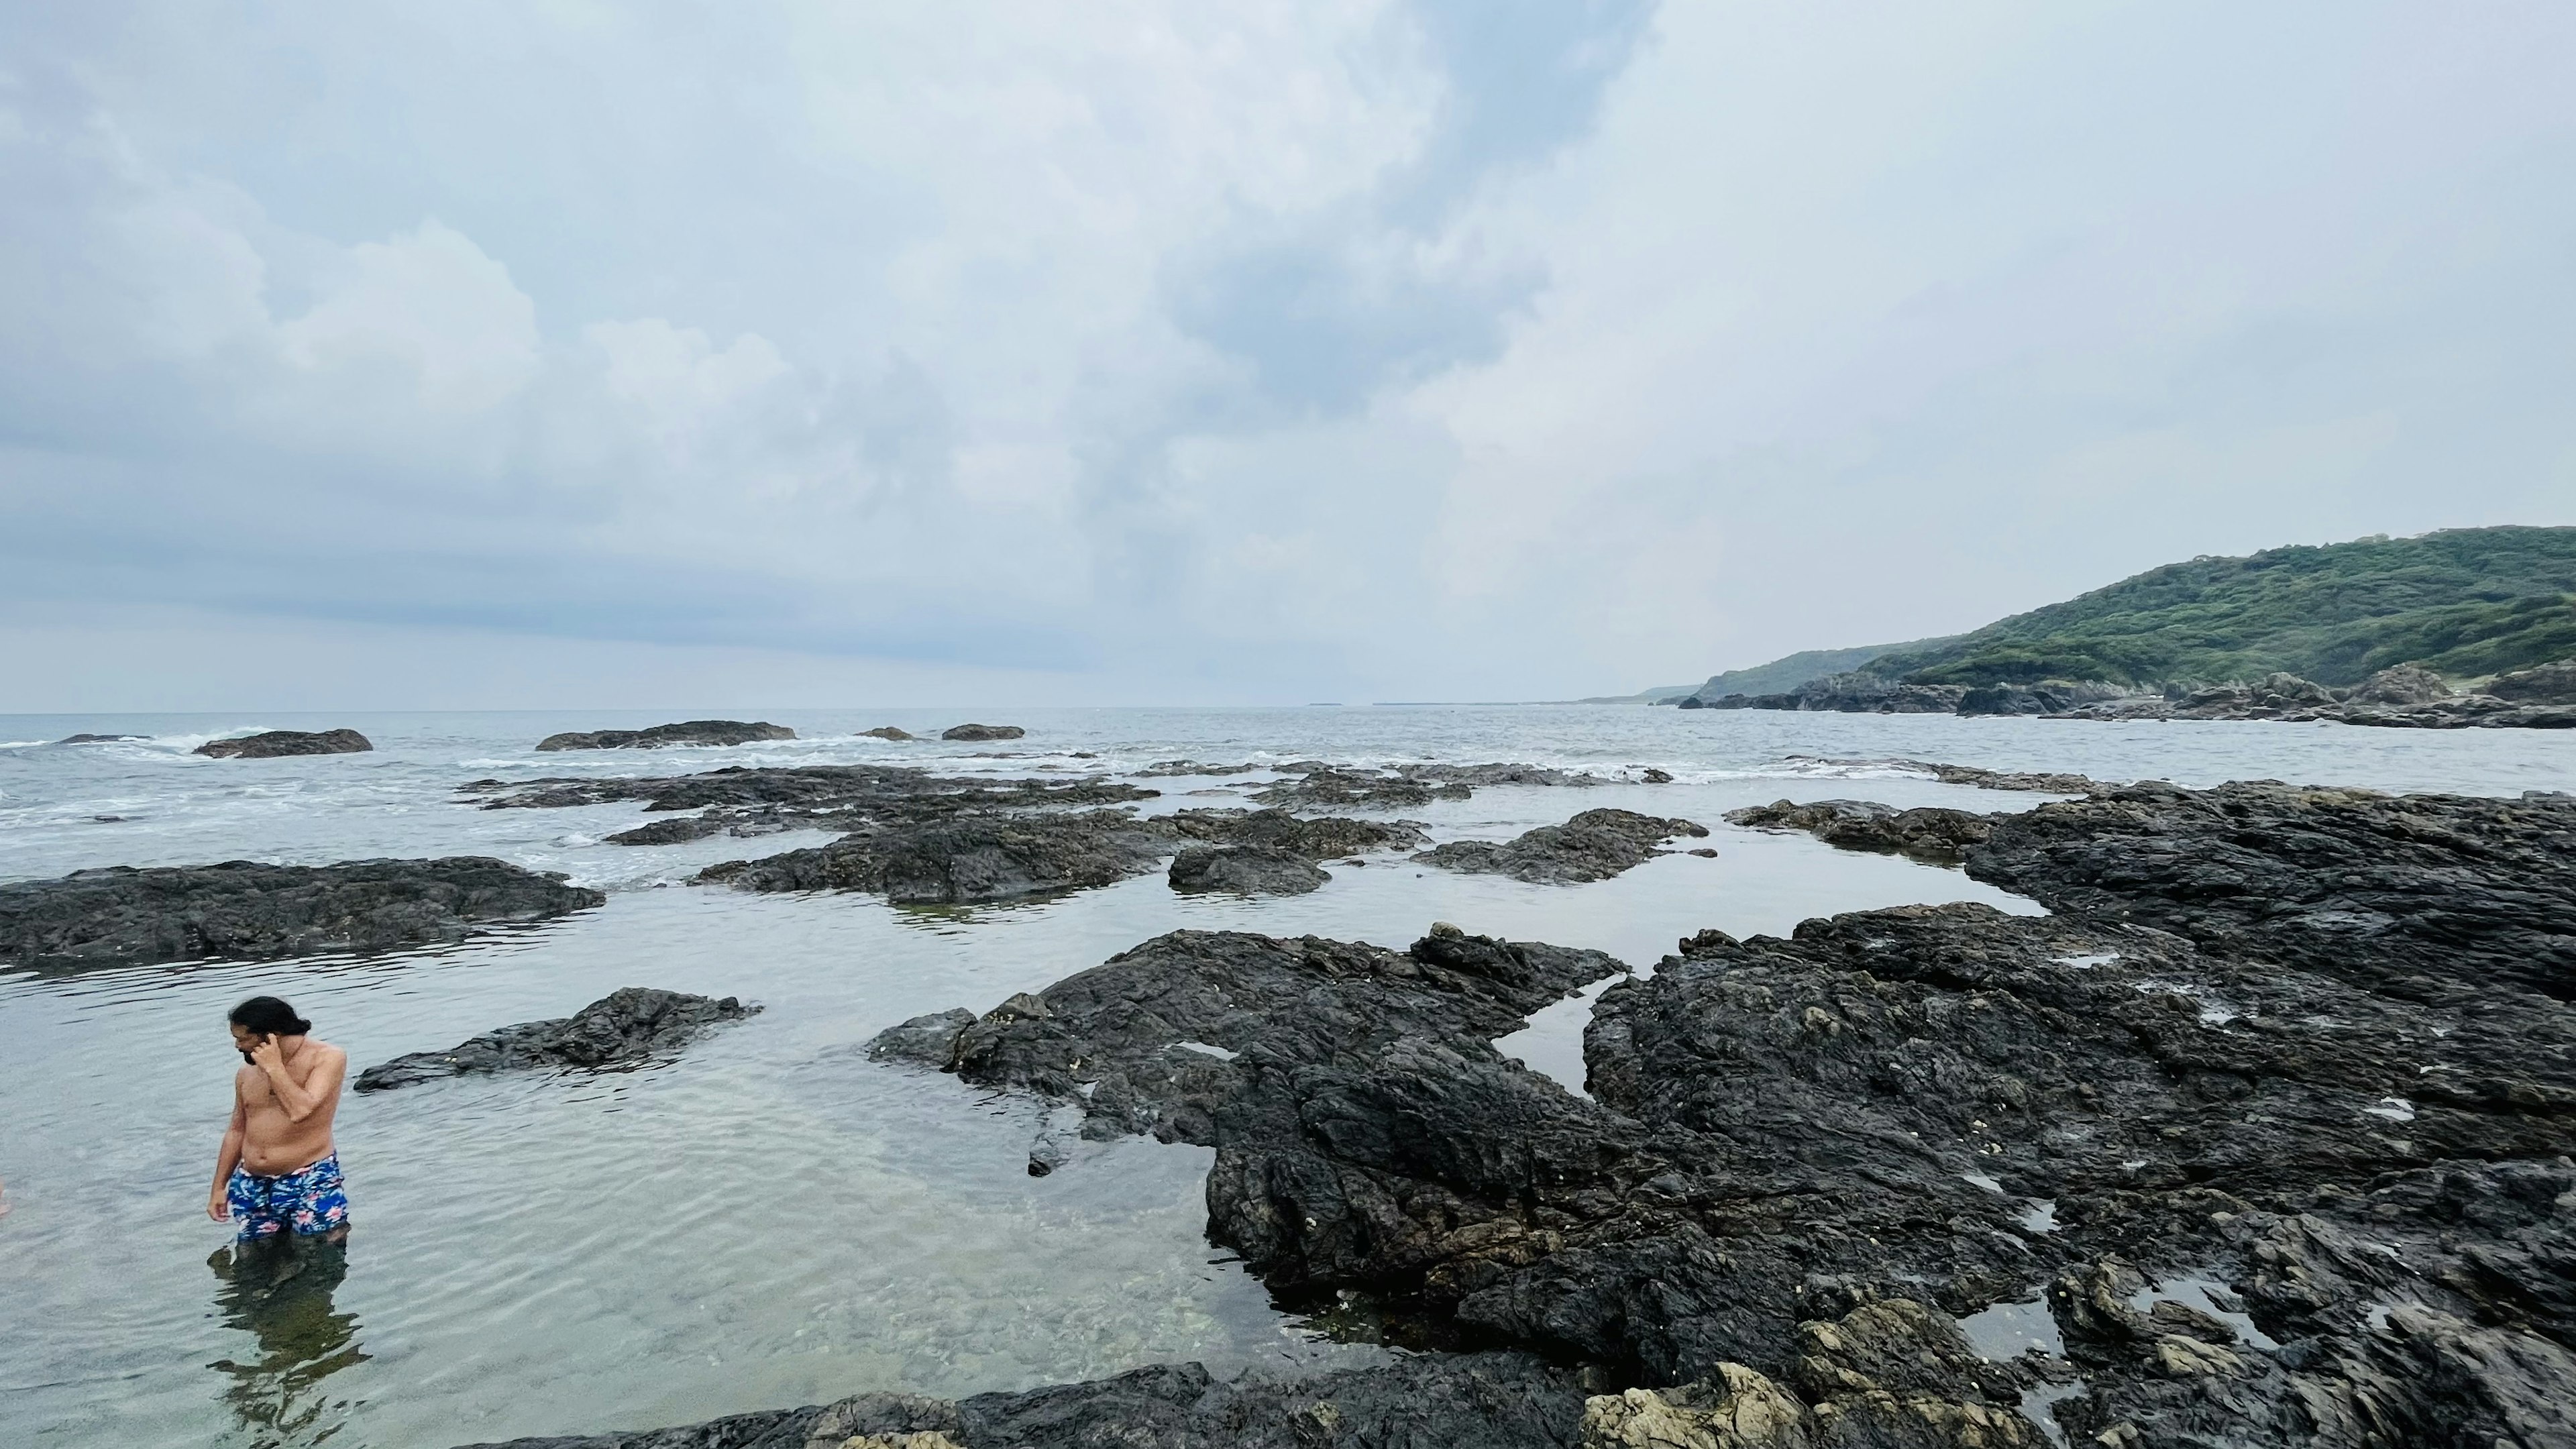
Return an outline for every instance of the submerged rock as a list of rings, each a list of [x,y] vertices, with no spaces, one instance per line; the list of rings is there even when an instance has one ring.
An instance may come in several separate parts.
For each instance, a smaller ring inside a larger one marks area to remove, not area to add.
[[[358,1092],[386,1090],[455,1075],[530,1068],[598,1068],[639,1063],[670,1055],[715,1026],[747,1017],[762,1009],[729,996],[721,999],[649,988],[624,987],[581,1009],[571,1017],[518,1024],[477,1036],[445,1052],[413,1053],[365,1069],[354,1082]]]
[[[1023,727],[1012,725],[995,725],[968,723],[952,727],[942,732],[940,738],[945,741],[972,742],[1004,741],[1024,738],[1027,732]]]
[[[1466,873],[1498,873],[1534,883],[1569,884],[1607,879],[1664,852],[1658,846],[1674,836],[1705,837],[1708,829],[1686,820],[1653,817],[1607,807],[1580,813],[1562,825],[1536,828],[1509,842],[1455,841],[1416,855],[1415,860]]]
[[[149,738],[142,735],[120,734],[76,733],[54,742],[58,744],[77,744],[132,741]]]
[[[534,748],[541,752],[602,749],[736,746],[753,742],[797,739],[794,729],[769,723],[722,720],[700,720],[654,726],[641,730],[612,730],[556,733],[540,741]]]
[[[366,737],[354,729],[341,728],[313,733],[284,730],[271,731],[242,737],[211,740],[199,746],[193,753],[219,759],[253,759],[369,752],[374,748]]]
[[[267,958],[335,951],[375,951],[461,939],[480,927],[544,919],[605,903],[602,892],[565,884],[561,873],[540,874],[485,856],[427,860],[372,860],[309,868],[238,861],[208,866],[92,869],[55,879],[0,885],[0,959],[45,971],[215,958]]]
[[[1903,855],[1932,864],[1955,865],[1963,859],[1967,847],[1985,840],[1992,828],[1992,817],[1943,807],[1921,807],[1904,810],[1875,802],[1836,800],[1797,804],[1785,799],[1766,805],[1741,808],[1725,814],[1730,823],[1761,829],[1803,831],[1836,848]]]
[[[911,741],[919,737],[897,727],[881,726],[860,732],[862,737],[893,741]]]
[[[1274,845],[1244,845],[1240,846],[1194,846],[1182,850],[1169,867],[1168,878],[1173,889],[1186,892],[1225,891],[1249,895],[1300,894],[1310,892],[1329,882],[1330,876],[1306,856]]]

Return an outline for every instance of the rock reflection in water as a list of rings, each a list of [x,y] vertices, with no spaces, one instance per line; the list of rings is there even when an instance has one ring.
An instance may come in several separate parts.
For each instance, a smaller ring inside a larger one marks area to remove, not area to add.
[[[341,1428],[348,1404],[333,1400],[319,1387],[328,1376],[367,1359],[357,1340],[359,1324],[354,1314],[335,1311],[333,1296],[347,1274],[346,1232],[320,1237],[284,1236],[219,1248],[207,1261],[219,1283],[214,1300],[225,1325],[254,1335],[258,1356],[246,1362],[225,1358],[209,1365],[229,1377],[222,1396],[253,1445],[319,1444]]]

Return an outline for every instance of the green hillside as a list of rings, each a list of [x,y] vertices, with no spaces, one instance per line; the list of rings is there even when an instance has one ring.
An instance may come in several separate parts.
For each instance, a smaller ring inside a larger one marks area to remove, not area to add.
[[[1843,649],[1802,651],[1765,664],[1714,675],[1695,690],[1704,701],[1735,693],[1758,695],[1786,692],[1813,680],[1858,669],[1890,653],[1923,651],[1948,643],[1947,639],[1938,638]],[[1694,692],[1686,688],[1678,693]]]
[[[2576,655],[2576,528],[2495,527],[2275,549],[2240,558],[2203,557],[2162,567],[1926,647],[1882,655],[1861,666],[1867,673],[1917,682],[1973,685],[2048,680],[2102,680],[2134,686],[2252,679],[2280,669],[2329,685],[2353,684],[2381,667],[2413,661],[2452,678],[2478,677]]]

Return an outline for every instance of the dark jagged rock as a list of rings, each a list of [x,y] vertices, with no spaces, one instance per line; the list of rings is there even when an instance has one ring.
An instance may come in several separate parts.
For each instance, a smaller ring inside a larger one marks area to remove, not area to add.
[[[673,817],[649,822],[644,825],[613,833],[603,838],[609,843],[624,845],[662,845],[683,843],[723,833],[729,828],[724,818],[710,815]]]
[[[77,733],[60,739],[56,744],[77,744],[131,741],[148,738],[147,736],[119,734]]]
[[[1472,797],[1472,786],[1464,781],[1425,781],[1389,773],[1315,765],[1295,780],[1277,783],[1250,795],[1253,800],[1264,803],[1307,808],[1328,807],[1419,808],[1437,799],[1464,800]],[[1283,773],[1297,767],[1281,766]]]
[[[977,1019],[919,1018],[879,1037],[872,1051],[950,1063],[969,1082],[1034,1091],[1082,1107],[1088,1137],[1149,1133],[1161,1140],[1212,1144],[1217,1109],[1255,1069],[1335,1066],[1360,1072],[1403,1038],[1435,1039],[1503,1071],[1489,1040],[1517,1029],[1530,1012],[1626,968],[1603,953],[1474,937],[1442,925],[1404,953],[1312,937],[1285,939],[1234,932],[1179,931],[1156,938],[1038,993],[1015,997]],[[937,1038],[942,1021],[957,1023],[945,1041]],[[1232,1058],[1179,1044],[1217,1047]],[[1528,1080],[1565,1096],[1541,1077]]]
[[[1588,773],[1513,763],[1454,765],[1435,763],[1410,763],[1394,767],[1393,773],[1403,779],[1440,785],[1461,784],[1473,787],[1503,786],[1590,787],[1604,783],[1600,778]]]
[[[489,857],[456,857],[432,860],[372,860],[309,868],[240,861],[200,867],[110,868],[81,871],[59,879],[0,885],[0,959],[46,971],[213,958],[267,958],[335,951],[375,951],[461,939],[482,926],[541,920],[605,902],[601,892],[565,884],[562,874],[538,874]]]
[[[534,748],[541,752],[607,749],[685,747],[731,747],[753,742],[797,739],[794,729],[769,723],[722,720],[700,720],[654,726],[641,730],[612,730],[556,733],[541,740]]]
[[[1497,873],[1536,883],[1569,884],[1607,879],[1662,853],[1660,842],[1678,836],[1705,837],[1707,829],[1687,820],[1652,817],[1607,807],[1580,813],[1561,826],[1538,827],[1509,842],[1456,841],[1416,855],[1415,860],[1466,873]]]
[[[1241,846],[1193,846],[1180,851],[1169,868],[1168,879],[1174,890],[1189,892],[1222,891],[1248,895],[1307,894],[1329,882],[1330,876],[1306,856],[1277,846],[1245,845]]]
[[[949,1401],[885,1392],[862,1394],[825,1406],[734,1416],[684,1428],[582,1437],[525,1439],[470,1449],[945,1449],[1539,1449],[1577,1449],[1586,1402],[1577,1374],[1518,1353],[1417,1356],[1380,1365],[1285,1380],[1249,1373],[1230,1382],[1217,1380],[1198,1364],[1158,1365],[1099,1380]]]
[[[1970,870],[2049,900],[2060,915],[2017,918],[1980,905],[1893,908],[1806,922],[1788,939],[1699,932],[1654,971],[1603,991],[1586,1035],[1588,1100],[1502,1058],[1491,1039],[1613,963],[1596,955],[1435,931],[1404,954],[1332,941],[1176,932],[977,1018],[917,1019],[879,1038],[878,1051],[1055,1101],[1094,1139],[1132,1132],[1213,1145],[1209,1230],[1290,1304],[1354,1292],[1414,1342],[1505,1344],[1585,1366],[1582,1449],[2036,1445],[2040,1417],[2069,1442],[2108,1446],[2551,1445],[2576,1441],[2576,1023],[2564,953],[2576,940],[2570,798],[2480,801],[2246,785],[2205,792],[2133,786],[2000,819]],[[1194,1420],[1180,1439],[1147,1400],[1203,1402],[1204,1387],[1169,1368],[1111,1390],[1053,1389],[1055,1409],[984,1440],[960,1404],[953,1443],[1323,1443],[1409,1442],[1340,1434],[1343,1418]],[[1994,1308],[2046,1325],[2054,1351],[1990,1359],[1948,1318]],[[1509,1443],[1569,1442],[1517,1419]],[[850,1415],[829,1432],[912,1431]],[[1408,1362],[1435,1376],[1464,1361],[1434,1353]]]
[[[748,837],[799,828],[871,833],[980,816],[1120,803],[1156,797],[1156,790],[1095,778],[1056,781],[941,778],[907,766],[854,765],[772,769],[731,768],[691,776],[594,780],[476,781],[460,788],[469,795],[488,795],[484,809],[552,808],[641,799],[648,811],[702,810],[694,819],[650,822],[606,837],[615,844],[669,844],[723,833]]]
[[[1251,811],[1186,810],[1165,818],[1186,837],[1211,844],[1272,847],[1315,861],[1416,846],[1427,838],[1419,826],[1409,821],[1374,821],[1335,817],[1300,817],[1276,808]]]
[[[321,732],[271,731],[243,737],[211,740],[199,746],[193,753],[219,759],[257,759],[370,752],[374,746],[364,735],[353,729],[341,728]]]
[[[940,738],[945,741],[968,742],[983,742],[1013,740],[1025,737],[1027,731],[1022,727],[1011,725],[993,725],[969,723],[952,727],[942,732]]]
[[[834,842],[758,860],[730,862],[706,868],[695,879],[755,891],[856,890],[880,893],[897,904],[950,904],[1010,898],[1063,890],[1102,886],[1154,869],[1177,842],[1177,832],[1162,821],[1140,820],[1116,810],[965,817],[861,830]]]
[[[381,1091],[455,1075],[533,1068],[599,1068],[640,1063],[669,1056],[717,1025],[746,1018],[762,1009],[729,996],[720,999],[650,988],[624,987],[581,1009],[571,1017],[518,1024],[477,1036],[445,1052],[413,1053],[365,1069],[354,1082],[356,1091]]]
[[[863,737],[892,741],[912,741],[919,737],[897,727],[889,726],[881,726],[860,732]]]
[[[1183,759],[1159,762],[1134,772],[1139,777],[1219,777],[1254,772],[1267,767],[1255,764],[1214,764]]]
[[[1984,841],[1992,827],[1991,817],[1947,808],[1925,807],[1903,810],[1875,802],[1836,800],[1797,804],[1785,799],[1766,805],[1741,808],[1725,814],[1729,823],[1762,829],[1803,831],[1839,849],[1898,854],[1937,865],[1958,865],[1968,846]]]
[[[1659,768],[1648,767],[1640,775],[1642,782],[1652,784],[1662,784],[1671,783],[1675,777]]]
[[[639,800],[655,812],[717,807],[890,813],[916,819],[923,808],[932,812],[1119,803],[1158,797],[1156,790],[1095,778],[1058,781],[939,777],[913,767],[886,765],[841,765],[782,768],[732,767],[688,776],[471,782],[464,790],[498,796],[482,804],[484,809],[555,808]]]
[[[2499,675],[2488,683],[2482,692],[2496,698],[2523,705],[2576,705],[2576,659],[2567,659],[2516,672]]]
[[[2484,999],[2501,990],[2535,991],[2562,1000],[2576,999],[2576,799],[2530,795],[2518,800],[2304,788],[2252,781],[2200,792],[2150,782],[1997,819],[1989,842],[1969,853],[1968,874],[2060,910],[2155,927],[2230,954],[2276,960],[2346,977],[2365,988],[2432,1000]]]

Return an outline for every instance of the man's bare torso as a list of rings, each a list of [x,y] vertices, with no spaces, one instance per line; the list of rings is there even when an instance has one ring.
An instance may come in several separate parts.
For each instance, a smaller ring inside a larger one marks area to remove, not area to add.
[[[332,1129],[337,1107],[336,1092],[301,1122],[293,1120],[277,1097],[265,1071],[247,1064],[236,1074],[236,1092],[244,1113],[243,1167],[256,1176],[279,1176],[309,1165],[333,1151]],[[308,1036],[294,1055],[285,1062],[286,1072],[300,1086],[311,1087],[317,1072],[346,1058],[338,1047]]]

